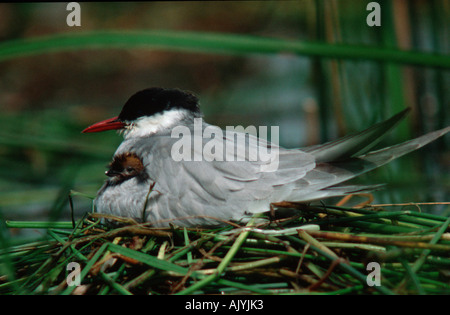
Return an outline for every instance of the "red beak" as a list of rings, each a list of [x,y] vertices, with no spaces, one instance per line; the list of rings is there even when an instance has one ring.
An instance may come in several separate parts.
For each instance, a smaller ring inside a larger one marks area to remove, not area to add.
[[[118,117],[114,117],[112,118],[98,122],[88,127],[82,131],[82,133],[86,133],[99,132],[108,130],[112,130],[121,129],[125,127],[125,123],[122,122],[118,120]]]

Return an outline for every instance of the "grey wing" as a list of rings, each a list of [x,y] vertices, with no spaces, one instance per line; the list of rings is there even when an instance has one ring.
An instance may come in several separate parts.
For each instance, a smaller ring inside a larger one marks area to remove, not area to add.
[[[304,151],[312,154],[316,157],[316,162],[327,162],[340,160],[361,155],[366,152],[374,146],[407,115],[410,109],[408,108],[384,121],[378,123],[362,131],[322,144],[307,147],[302,149]]]
[[[344,195],[351,192],[342,187],[332,187],[359,175],[370,171],[406,154],[418,149],[446,134],[450,131],[450,127],[432,132],[417,138],[389,147],[367,153],[359,156],[337,161],[331,161],[327,163],[318,163],[315,169],[311,170],[308,174],[298,181],[296,187],[291,193],[290,200],[308,201]],[[321,150],[321,156],[326,158],[326,150]],[[333,152],[335,152],[335,148],[332,148]],[[376,185],[372,188],[378,188]]]
[[[275,145],[246,134],[242,143],[238,143],[232,134],[227,134],[221,138],[217,130],[217,136],[212,138],[196,138],[192,141],[201,141],[202,146],[191,145],[188,149],[191,153],[191,160],[174,160],[172,149],[178,140],[167,135],[155,136],[123,143],[115,154],[126,151],[131,147],[137,148],[136,154],[142,158],[150,179],[156,183],[149,202],[149,221],[161,221],[173,218],[192,218],[185,219],[186,225],[207,225],[211,217],[216,217],[223,220],[240,220],[246,213],[261,212],[269,210],[271,202],[284,201],[295,187],[295,182],[304,176],[315,167],[314,157],[310,154],[295,150],[286,150]],[[273,150],[273,155],[258,158],[258,151],[263,149],[267,151]],[[201,154],[203,161],[193,161],[194,154]],[[226,147],[235,149],[231,155]],[[218,150],[222,154],[222,158],[217,154]],[[175,223],[184,225],[182,221]]]

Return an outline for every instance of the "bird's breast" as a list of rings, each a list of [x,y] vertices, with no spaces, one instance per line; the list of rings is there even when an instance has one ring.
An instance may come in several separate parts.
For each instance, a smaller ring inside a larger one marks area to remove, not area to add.
[[[154,182],[148,179],[144,180],[138,177],[134,177],[118,184],[112,184],[107,181],[99,191],[94,203],[96,212],[124,217],[130,217],[140,221],[144,216],[146,204],[151,196],[151,192]]]

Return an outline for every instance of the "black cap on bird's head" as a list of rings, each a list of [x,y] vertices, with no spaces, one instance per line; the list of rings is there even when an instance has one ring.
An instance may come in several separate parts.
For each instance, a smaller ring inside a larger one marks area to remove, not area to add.
[[[147,116],[151,116],[168,110],[177,109],[185,109],[193,113],[200,113],[200,110],[198,106],[198,98],[190,92],[184,91],[178,89],[156,88],[149,88],[138,92],[129,98],[118,117],[119,121],[133,121],[140,117]]]
[[[131,96],[125,104],[120,112],[119,116],[108,119],[94,124],[83,130],[82,133],[97,132],[116,129],[123,129],[129,124],[142,117],[150,117],[158,114],[162,114],[166,111],[177,110],[185,110],[195,117],[200,117],[201,113],[198,104],[198,99],[193,93],[177,89],[153,87],[138,92]]]

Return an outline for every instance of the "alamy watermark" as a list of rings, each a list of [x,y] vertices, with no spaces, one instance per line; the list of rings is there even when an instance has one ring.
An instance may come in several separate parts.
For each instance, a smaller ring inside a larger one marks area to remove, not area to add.
[[[79,263],[75,262],[71,262],[67,264],[66,269],[66,270],[71,272],[66,276],[66,282],[68,286],[79,286],[80,284],[80,280],[81,268]]]
[[[171,151],[171,156],[174,161],[244,161],[259,162],[262,172],[270,172],[278,170],[279,160],[279,126],[270,126],[270,141],[265,140],[268,136],[268,126],[262,126],[258,127],[250,126],[244,129],[242,126],[227,126],[225,131],[218,127],[209,125],[204,127],[202,118],[195,118],[193,130],[186,126],[177,126],[172,129],[171,137],[180,139],[173,144]]]
[[[377,2],[371,2],[367,4],[366,9],[368,11],[372,11],[367,15],[366,20],[367,25],[371,27],[376,26],[381,26],[381,8],[379,3]]]
[[[372,271],[367,275],[366,280],[367,285],[371,287],[376,286],[380,286],[381,284],[381,268],[379,263],[375,262],[369,262],[366,267],[366,271]]]

